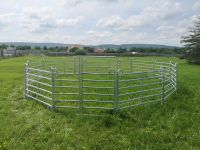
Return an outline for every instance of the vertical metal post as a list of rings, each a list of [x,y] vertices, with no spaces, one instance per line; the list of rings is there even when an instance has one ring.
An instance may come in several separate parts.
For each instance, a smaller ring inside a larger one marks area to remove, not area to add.
[[[131,58],[130,62],[131,68],[131,72],[133,72],[133,62]]]
[[[74,75],[76,72],[76,57],[77,59],[76,55],[73,59],[73,65]],[[79,57],[79,59],[80,59],[80,58]]]
[[[28,86],[29,82],[29,62],[28,60],[26,64],[25,62],[25,85],[24,89],[25,87],[24,92],[25,98],[28,99],[28,96],[27,96],[29,88]]]
[[[39,92],[39,88],[38,90],[39,86],[39,82],[38,84],[39,80],[39,76],[38,78],[39,72],[36,72],[36,76],[37,84],[36,82],[37,90],[36,88],[37,93],[40,93]],[[38,94],[37,95],[36,93],[36,98],[38,98]],[[43,72],[42,75],[43,77]]]
[[[170,89],[170,91],[171,93],[173,89],[172,88],[173,87],[172,83],[173,85],[172,80],[172,66],[173,68],[172,63],[170,60],[170,84],[169,82],[170,86],[171,91]]]
[[[175,64],[176,70],[176,92],[177,94],[178,84],[178,64],[177,63]]]
[[[111,69],[111,62],[110,59],[112,58],[108,58],[108,73]]]
[[[155,68],[156,62],[156,60],[154,60],[153,65],[153,70],[157,70]]]
[[[164,74],[164,70],[163,66],[161,66],[161,70],[162,82],[162,92],[161,95],[162,93],[161,97],[163,103],[165,99],[165,83]]]
[[[141,85],[142,90],[141,88],[141,95],[143,101],[144,95],[144,72],[142,72]]]
[[[116,58],[116,63],[115,78],[115,89],[114,93],[115,95],[115,112],[118,112],[119,110],[119,63],[118,65],[119,61],[118,63],[118,58]]]
[[[55,82],[56,68],[51,67],[50,69],[51,71],[51,99],[52,97],[51,109],[54,109],[55,107],[54,93]]]
[[[87,72],[87,59],[85,59],[85,64],[84,62],[85,68],[85,72]]]
[[[78,74],[79,76],[78,75],[79,78],[79,93],[80,107],[81,113],[83,110],[83,81],[82,70],[83,66],[82,61],[83,63],[82,59],[83,58],[79,56],[78,59],[79,59],[78,64],[79,62],[79,68],[78,66],[79,70]]]
[[[42,60],[42,70],[44,70],[45,57],[43,55]],[[42,73],[42,76],[44,76],[44,73]]]
[[[66,61],[64,61],[64,73],[66,73]]]

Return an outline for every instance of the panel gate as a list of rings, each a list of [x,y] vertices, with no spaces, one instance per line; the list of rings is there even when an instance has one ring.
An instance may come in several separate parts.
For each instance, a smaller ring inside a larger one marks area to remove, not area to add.
[[[106,57],[101,57],[67,57],[63,59],[50,58],[48,59],[43,59],[37,62],[32,62],[28,61],[25,65],[25,95],[27,99],[33,99],[46,105],[50,108],[54,109],[56,108],[77,109],[84,113],[91,112],[101,112],[106,110],[110,112],[115,112],[135,106],[155,102],[163,102],[173,93],[177,90],[178,65],[171,62],[167,63],[166,62],[146,61],[137,60],[130,58]]]

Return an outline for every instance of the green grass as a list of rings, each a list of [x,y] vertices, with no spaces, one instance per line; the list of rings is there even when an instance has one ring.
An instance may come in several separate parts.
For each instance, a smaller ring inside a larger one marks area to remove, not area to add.
[[[31,100],[25,100],[23,96],[24,68],[24,64],[27,59],[36,60],[41,58],[28,56],[26,57],[11,58],[5,59],[0,59],[0,149],[86,149],[200,149],[200,77],[200,66],[187,64],[185,61],[174,58],[169,58],[159,57],[155,59],[166,61],[172,60],[179,63],[179,86],[178,93],[171,96],[165,104],[155,104],[135,107],[126,111],[121,112],[116,116],[95,117],[78,115],[71,111],[50,111],[40,104]],[[143,57],[142,60],[149,60],[154,59],[149,57]]]

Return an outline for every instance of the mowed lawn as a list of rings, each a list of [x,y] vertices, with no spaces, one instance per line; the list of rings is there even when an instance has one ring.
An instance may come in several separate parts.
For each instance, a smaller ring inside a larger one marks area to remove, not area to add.
[[[2,59],[0,57],[0,149],[13,149],[17,150],[30,149],[97,149],[152,149],[200,149],[200,66],[188,64],[183,60],[179,60],[178,58],[156,57],[156,58],[151,57],[135,58],[136,59],[147,60],[158,59],[156,60],[179,62],[178,93],[170,97],[166,103],[162,104],[161,103],[134,107],[131,109],[121,112],[116,116],[104,116],[100,117],[77,115],[75,112],[51,111],[35,101],[31,100],[25,100],[23,96],[24,84],[24,63],[29,59],[33,60],[42,59],[38,57],[27,56],[23,57]]]

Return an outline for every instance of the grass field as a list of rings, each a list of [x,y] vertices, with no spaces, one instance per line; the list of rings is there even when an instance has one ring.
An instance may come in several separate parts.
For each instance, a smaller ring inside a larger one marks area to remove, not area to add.
[[[28,56],[26,57],[11,58],[5,59],[0,59],[0,144],[0,149],[85,149],[200,149],[200,66],[187,64],[184,60],[180,60],[176,58],[166,58],[158,57],[157,60],[168,61],[172,60],[179,63],[179,83],[178,94],[172,95],[164,105],[157,104],[134,107],[132,109],[121,112],[116,116],[96,117],[77,115],[73,113],[61,111],[56,112],[48,110],[38,103],[30,100],[25,100],[23,96],[24,68],[24,63],[29,59],[34,60],[41,59],[37,57]],[[149,60],[155,58],[149,57],[143,57],[142,60]]]

